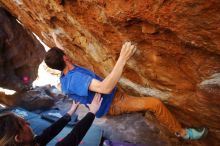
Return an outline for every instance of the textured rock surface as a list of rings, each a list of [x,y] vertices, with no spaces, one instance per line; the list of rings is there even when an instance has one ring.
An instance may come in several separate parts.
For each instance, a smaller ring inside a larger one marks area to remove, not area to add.
[[[29,29],[35,33],[46,43],[50,46],[54,46],[50,33],[55,32],[58,36],[59,40],[76,63],[89,68],[104,76],[111,70],[119,54],[122,43],[127,40],[137,43],[139,49],[134,56],[128,63],[120,82],[124,89],[128,91],[132,94],[149,95],[166,100],[171,110],[184,125],[189,126],[199,126],[204,125],[210,128],[210,134],[205,140],[193,143],[200,145],[217,145],[220,140],[220,102],[219,98],[220,94],[220,15],[220,0],[180,0],[149,0],[129,1],[119,0],[115,1],[105,0],[77,0],[73,1],[67,0],[46,0],[41,2],[33,0],[0,0],[1,5],[8,9],[15,16]]]
[[[40,63],[43,59],[43,55],[45,52],[43,47],[31,32],[27,31],[21,24],[19,24],[15,17],[11,16],[11,14],[0,8],[0,85],[1,87],[13,89],[19,91],[23,89],[24,87],[23,77],[28,77],[30,83],[31,82],[36,79],[37,75],[37,70]],[[28,82],[25,83],[28,84]]]
[[[49,91],[51,89],[53,89],[49,86],[45,86],[41,87],[37,87],[24,92],[18,92],[12,95],[6,95],[0,92],[0,103],[2,103],[10,107],[13,106],[20,106],[27,109],[28,110],[32,111],[33,110],[39,110],[39,109],[43,110],[51,108],[58,99],[58,98],[60,99],[58,95],[57,94],[55,98],[53,94],[52,96]]]

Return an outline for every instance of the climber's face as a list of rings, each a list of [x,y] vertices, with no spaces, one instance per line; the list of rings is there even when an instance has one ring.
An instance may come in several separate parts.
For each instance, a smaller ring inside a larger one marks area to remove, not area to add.
[[[64,54],[63,59],[65,63],[65,64],[72,63],[72,60],[69,56],[65,55]]]

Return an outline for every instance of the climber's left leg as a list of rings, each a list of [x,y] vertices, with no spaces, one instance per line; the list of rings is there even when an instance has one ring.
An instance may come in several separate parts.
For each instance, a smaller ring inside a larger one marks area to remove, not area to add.
[[[118,115],[120,114],[134,112],[145,111],[147,110],[152,112],[156,117],[161,124],[165,126],[169,129],[174,132],[182,133],[185,131],[181,126],[180,124],[176,119],[169,111],[163,103],[159,99],[152,97],[137,97],[128,95],[119,90],[116,94],[112,104],[108,113],[110,115]]]
[[[119,115],[125,113],[137,112],[141,111],[145,111],[147,110],[152,112],[160,123],[161,124],[168,128],[171,132],[175,133],[177,136],[182,137],[182,138],[187,140],[192,139],[192,140],[199,139],[203,137],[207,134],[207,129],[205,128],[198,129],[187,128],[189,129],[184,129],[176,119],[170,112],[162,102],[158,98],[150,97],[137,97],[128,95],[122,91],[118,89],[114,98],[111,106],[108,112],[108,115]]]

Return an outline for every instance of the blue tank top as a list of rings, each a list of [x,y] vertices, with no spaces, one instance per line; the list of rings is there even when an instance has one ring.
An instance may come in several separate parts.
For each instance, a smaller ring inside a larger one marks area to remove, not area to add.
[[[61,86],[63,93],[67,95],[71,98],[76,101],[79,101],[80,103],[85,105],[90,104],[93,99],[95,92],[89,90],[89,86],[92,80],[92,79],[96,79],[100,81],[102,81],[102,79],[93,72],[85,68],[74,65],[76,67],[75,68],[68,72],[66,75],[62,74],[60,78],[61,84]],[[102,94],[103,101],[99,110],[96,114],[97,119],[98,118],[103,116],[107,113],[109,109],[116,91],[116,87],[115,87],[110,94]]]

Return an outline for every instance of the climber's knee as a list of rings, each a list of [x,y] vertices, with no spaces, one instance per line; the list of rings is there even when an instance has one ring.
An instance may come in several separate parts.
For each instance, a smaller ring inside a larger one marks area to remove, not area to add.
[[[156,112],[162,105],[163,107],[163,102],[159,99],[158,98],[150,97],[146,103],[148,105],[146,106],[147,108],[148,109],[153,112]]]
[[[153,109],[155,109],[160,107],[164,105],[163,104],[161,100],[157,98],[151,98],[149,105],[150,103]]]

